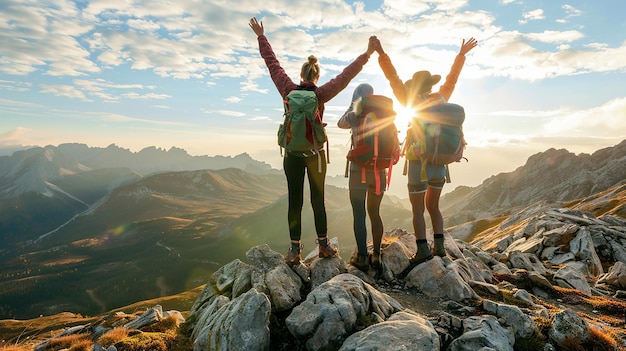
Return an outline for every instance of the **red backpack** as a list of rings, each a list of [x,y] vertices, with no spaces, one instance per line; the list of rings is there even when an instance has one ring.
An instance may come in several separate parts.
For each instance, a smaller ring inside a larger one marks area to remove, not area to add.
[[[348,160],[357,164],[362,168],[362,182],[366,182],[366,169],[375,169],[374,173],[376,181],[376,193],[380,195],[380,181],[379,170],[384,169],[388,169],[387,185],[390,184],[392,167],[397,163],[400,157],[400,143],[398,137],[398,131],[395,125],[395,120],[396,114],[393,108],[393,101],[385,96],[372,94],[363,97],[355,103],[355,111],[357,114],[357,131],[356,144],[353,144],[347,156]]]

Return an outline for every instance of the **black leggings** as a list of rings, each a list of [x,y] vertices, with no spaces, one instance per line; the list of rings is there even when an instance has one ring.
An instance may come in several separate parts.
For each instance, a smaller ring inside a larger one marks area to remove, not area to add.
[[[283,166],[287,181],[288,187],[288,221],[290,237],[292,241],[299,241],[301,238],[301,217],[304,199],[304,177],[306,172],[309,182],[311,203],[314,215],[315,225],[317,236],[321,238],[327,236],[327,219],[324,198],[324,185],[326,170],[326,160],[324,151],[320,150],[319,154],[322,168],[320,173],[318,170],[318,156],[314,155],[306,157],[302,157],[291,154],[287,154],[283,162]]]
[[[366,217],[366,210],[369,215],[372,233],[372,237],[374,246],[374,251],[379,252],[383,233],[383,225],[379,210],[383,194],[377,195],[374,187],[369,187],[369,190],[353,189],[349,191],[353,214],[353,227],[357,246],[357,250],[360,255],[367,255],[367,240]]]

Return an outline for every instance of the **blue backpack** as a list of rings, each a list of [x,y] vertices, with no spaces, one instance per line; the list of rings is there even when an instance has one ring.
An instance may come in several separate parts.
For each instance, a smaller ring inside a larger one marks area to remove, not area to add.
[[[463,107],[457,104],[445,102],[441,102],[419,110],[416,117],[411,122],[411,126],[408,131],[405,154],[407,160],[421,160],[423,163],[435,165],[447,165],[454,162],[459,162],[464,158],[463,154],[466,144],[462,128],[462,125],[465,119],[465,112]],[[450,181],[448,172],[445,180]]]

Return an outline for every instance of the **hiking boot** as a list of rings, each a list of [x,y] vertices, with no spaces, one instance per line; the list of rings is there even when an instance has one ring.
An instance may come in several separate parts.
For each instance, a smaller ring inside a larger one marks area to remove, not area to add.
[[[420,240],[417,244],[417,250],[416,254],[412,256],[409,260],[409,266],[404,270],[402,275],[408,274],[414,267],[433,258],[433,256],[426,240]]]
[[[318,257],[321,258],[327,258],[334,257],[338,255],[338,250],[328,242],[328,241],[327,237],[326,239],[318,239],[319,248],[319,252]]]
[[[361,255],[357,253],[355,253],[351,258],[349,262],[349,264],[353,266],[366,273],[368,272],[369,268],[368,256],[366,255]]]
[[[370,258],[370,262],[372,266],[373,267],[378,270],[382,268],[382,264],[380,258],[380,252],[373,251]]]
[[[285,256],[284,258],[284,262],[289,265],[296,265],[300,263],[302,259],[301,250],[302,249],[294,249],[294,247],[290,247],[289,251],[288,252]]]
[[[435,234],[434,237],[434,247],[433,254],[440,257],[445,257],[446,253],[444,245],[444,235],[442,234]]]
[[[409,257],[410,267],[413,268],[416,266],[433,258],[433,254],[428,251],[428,253],[424,255],[420,255],[420,253],[419,252],[414,255],[410,258]]]

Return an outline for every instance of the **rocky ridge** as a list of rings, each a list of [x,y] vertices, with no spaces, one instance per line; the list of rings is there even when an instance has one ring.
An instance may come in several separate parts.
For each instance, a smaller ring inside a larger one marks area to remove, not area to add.
[[[237,259],[223,266],[215,272],[193,304],[184,322],[187,337],[193,344],[193,350],[402,350],[499,350],[626,350],[625,314],[626,310],[626,219],[611,215],[595,216],[588,211],[564,208],[548,208],[527,217],[513,217],[491,231],[506,230],[512,233],[494,242],[480,241],[470,243],[454,238],[454,230],[446,234],[446,257],[436,257],[407,271],[408,259],[416,249],[413,234],[397,229],[385,233],[382,252],[383,269],[366,273],[346,264],[342,258],[319,259],[314,251],[298,266],[290,267],[283,263],[281,254],[264,245],[253,247],[246,254],[247,263]],[[165,318],[158,305],[133,322],[126,321],[126,327],[142,333],[139,329]],[[74,327],[72,332],[107,334],[102,321],[97,325]],[[124,350],[121,344],[108,346],[107,351]],[[42,351],[51,338],[34,349]],[[105,350],[96,343],[93,350]]]

